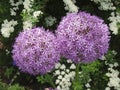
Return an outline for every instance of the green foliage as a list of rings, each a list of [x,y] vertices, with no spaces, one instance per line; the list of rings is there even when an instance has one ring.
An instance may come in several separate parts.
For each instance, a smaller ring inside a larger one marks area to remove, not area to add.
[[[0,82],[0,90],[7,90],[7,88],[6,84],[1,82],[1,79]]]
[[[25,88],[18,85],[19,84],[12,85],[8,85],[2,82],[1,81],[0,79],[0,90],[25,90]]]
[[[97,60],[91,63],[85,64],[84,63],[81,67],[82,71],[85,73],[94,73],[98,71],[100,66],[100,62]]]
[[[7,18],[7,19],[10,18],[10,14],[8,13],[10,13],[10,9],[9,0],[0,0],[0,24],[1,24],[3,20]]]
[[[83,84],[82,79],[79,73],[79,67],[80,67],[78,63],[76,66],[76,73],[75,80],[73,82],[72,86],[73,90],[83,90]]]
[[[44,0],[38,1],[40,0],[35,0],[35,3],[33,5],[33,9],[38,10],[42,10],[43,11],[45,7],[47,2],[48,2],[48,0]]]
[[[29,14],[26,12],[22,12],[21,15],[23,17],[23,21],[29,21],[33,23],[31,24],[36,24],[34,23],[38,22],[38,19],[33,17],[33,16]]]
[[[16,85],[9,86],[7,90],[25,90],[25,88],[18,85],[19,84],[14,84]]]
[[[55,88],[54,81],[53,83],[53,78],[50,74],[47,74],[39,76],[36,77],[38,82],[42,84],[48,83],[53,87]]]
[[[91,63],[81,65],[82,75],[83,75],[82,80],[83,83],[87,83],[87,82],[89,79],[91,74],[93,74],[98,72],[101,64],[100,63],[97,59],[96,61],[95,61]]]
[[[72,86],[73,90],[83,90],[84,84],[87,83],[90,78],[90,75],[98,72],[101,64],[98,60],[95,61],[91,63],[85,64],[79,64],[81,65],[77,64],[76,67],[76,73],[75,80],[73,82]],[[81,73],[78,72],[82,71],[81,72]]]
[[[80,82],[78,82],[74,81],[72,86],[73,90],[83,90],[83,84]]]
[[[9,77],[13,74],[14,68],[13,67],[9,67],[11,68],[7,68],[4,74],[7,78],[11,78]]]
[[[110,51],[112,50],[108,51],[108,52],[105,56],[106,60],[108,63],[112,63],[115,62],[115,58],[114,60],[116,54],[118,54],[114,51]]]

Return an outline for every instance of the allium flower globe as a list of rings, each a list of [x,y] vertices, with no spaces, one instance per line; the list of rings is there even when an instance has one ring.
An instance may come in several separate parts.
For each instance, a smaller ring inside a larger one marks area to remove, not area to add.
[[[19,68],[21,71],[26,72],[33,75],[42,74],[44,74],[52,70],[57,62],[59,61],[60,57],[59,51],[55,49],[57,49],[57,44],[56,37],[53,35],[54,34],[48,31],[45,31],[44,28],[35,28],[30,30],[25,30],[25,31],[20,33],[18,37],[17,37],[13,46],[13,52],[12,50],[13,56],[13,58],[15,63]]]
[[[103,20],[95,16],[85,12],[80,12],[78,13],[70,13],[66,15],[68,16],[63,17],[61,22],[57,29],[56,34],[58,36],[59,44],[60,47],[58,48],[63,48],[59,50],[61,50],[61,54],[62,56],[72,60],[76,63],[78,63],[82,62],[87,63],[95,60],[101,57],[107,52],[109,45],[109,41],[110,39],[108,27],[104,22]]]

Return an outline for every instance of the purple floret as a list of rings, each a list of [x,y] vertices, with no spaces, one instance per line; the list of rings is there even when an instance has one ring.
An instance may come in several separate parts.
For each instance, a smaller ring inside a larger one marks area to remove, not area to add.
[[[60,55],[58,50],[57,49],[57,43],[56,38],[53,33],[49,32],[50,31],[45,31],[44,28],[35,28],[33,29],[24,31],[20,33],[18,37],[17,37],[13,46],[13,52],[12,50],[13,55],[13,59],[14,61],[21,71],[34,75],[40,74],[44,74],[51,71],[54,67],[56,63],[60,60]]]
[[[56,34],[58,38],[59,42],[59,48],[63,48],[64,49],[60,49],[62,57],[65,57],[72,60],[76,63],[82,63],[80,62],[87,63],[93,61],[99,58],[105,54],[108,50],[110,37],[109,35],[110,33],[108,27],[104,22],[104,21],[96,16],[91,15],[88,13],[84,12],[80,12],[78,13],[70,13],[66,15],[68,16],[63,17],[61,22],[57,29]]]

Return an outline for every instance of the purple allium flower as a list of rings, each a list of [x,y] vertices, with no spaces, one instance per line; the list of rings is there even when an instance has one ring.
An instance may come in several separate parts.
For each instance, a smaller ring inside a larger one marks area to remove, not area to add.
[[[25,30],[25,31],[20,33],[18,37],[17,37],[13,46],[13,52],[12,50],[13,55],[13,59],[21,71],[29,73],[33,75],[42,74],[44,74],[51,71],[54,68],[55,64],[59,61],[60,57],[59,51],[57,49],[57,44],[56,37],[53,35],[54,34],[48,31],[45,31],[44,28],[36,28],[29,30]]]
[[[61,49],[62,47],[61,52],[62,56],[72,60],[76,63],[83,62],[85,63],[93,61],[99,58],[107,52],[109,45],[110,35],[109,37],[110,31],[109,33],[108,27],[104,22],[103,20],[95,16],[89,14],[89,13],[84,12],[81,12],[77,13],[70,13],[66,15],[68,16],[63,17],[62,21],[60,23],[56,32],[57,37],[58,35],[59,45]]]

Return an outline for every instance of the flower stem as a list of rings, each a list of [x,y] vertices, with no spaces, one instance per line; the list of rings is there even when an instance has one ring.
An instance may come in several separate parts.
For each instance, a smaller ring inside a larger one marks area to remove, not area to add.
[[[79,77],[79,64],[77,64],[76,67],[76,83],[78,81]]]

